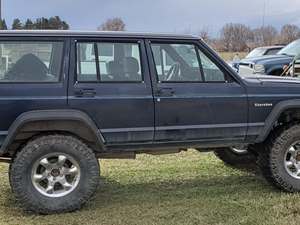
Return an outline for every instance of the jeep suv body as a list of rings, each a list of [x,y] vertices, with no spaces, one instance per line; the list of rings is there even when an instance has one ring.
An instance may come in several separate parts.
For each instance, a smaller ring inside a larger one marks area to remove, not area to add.
[[[18,200],[28,209],[41,213],[49,213],[71,211],[79,208],[89,199],[96,189],[99,177],[99,167],[97,158],[133,158],[138,153],[169,153],[191,148],[210,150],[224,150],[228,147],[239,145],[250,145],[249,149],[257,158],[265,175],[284,189],[290,191],[300,191],[300,181],[296,169],[298,130],[297,123],[300,117],[300,80],[293,78],[285,78],[265,76],[241,78],[212,50],[201,40],[192,36],[165,35],[107,32],[41,31],[9,31],[0,33],[1,60],[0,71],[0,105],[1,155],[3,160],[11,163],[9,174],[11,186]],[[288,154],[278,166],[280,170],[269,167],[274,148],[283,154]],[[285,132],[294,138],[290,147],[289,142],[285,140],[286,145],[279,151],[280,144],[274,146],[278,137],[284,138]]]

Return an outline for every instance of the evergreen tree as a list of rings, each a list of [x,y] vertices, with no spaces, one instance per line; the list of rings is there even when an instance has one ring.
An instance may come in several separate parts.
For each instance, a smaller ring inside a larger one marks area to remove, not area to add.
[[[49,29],[49,20],[46,18],[42,17],[42,29],[46,30]]]
[[[19,30],[23,28],[21,21],[17,18],[13,20],[12,29],[15,30]]]
[[[36,19],[35,24],[35,29],[42,30],[48,29],[48,20],[45,18],[44,17]]]
[[[8,29],[7,26],[5,19],[1,20],[0,21],[0,30],[7,30]]]
[[[64,30],[65,30],[69,29],[69,25],[64,21],[61,20],[59,16],[54,16],[56,17],[50,17],[49,20],[49,29]]]
[[[15,19],[13,22],[12,29],[15,30],[23,29],[30,30],[50,30],[48,29],[57,30],[65,30],[69,29],[69,24],[68,26],[67,22],[61,20],[59,16],[53,16],[55,17],[50,17],[49,19],[44,17],[38,18],[33,22],[31,19],[27,19],[23,26],[22,22],[18,19]],[[7,27],[4,19],[1,23],[1,20],[0,19],[0,30],[3,29],[7,29]]]
[[[34,27],[34,23],[31,21],[33,20],[27,19],[24,26],[24,29],[29,30],[36,28]]]

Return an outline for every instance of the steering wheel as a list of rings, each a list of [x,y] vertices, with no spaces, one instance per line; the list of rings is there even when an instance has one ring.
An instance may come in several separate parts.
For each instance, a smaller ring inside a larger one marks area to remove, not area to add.
[[[176,63],[172,65],[167,74],[167,76],[166,81],[170,81],[174,79],[172,78],[177,78],[179,75],[180,64],[178,63]]]

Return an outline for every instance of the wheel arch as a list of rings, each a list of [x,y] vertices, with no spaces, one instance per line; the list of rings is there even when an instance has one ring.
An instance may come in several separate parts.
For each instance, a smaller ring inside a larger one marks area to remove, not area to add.
[[[0,156],[9,152],[11,146],[18,140],[25,140],[30,138],[42,132],[67,132],[87,141],[93,144],[94,148],[104,149],[106,147],[104,145],[105,141],[103,137],[98,128],[92,119],[85,113],[81,111],[77,110],[64,110],[38,110],[25,112],[18,116],[17,118],[10,127],[7,135],[1,147],[0,152]]]
[[[291,100],[288,100],[277,103],[265,121],[265,124],[259,135],[254,142],[258,143],[263,142],[268,136],[272,130],[276,125],[281,125],[278,123],[287,122],[292,122],[296,119],[300,121],[300,99],[295,99]],[[291,118],[285,118],[290,115],[291,115]],[[283,120],[284,118],[288,119],[284,122]]]

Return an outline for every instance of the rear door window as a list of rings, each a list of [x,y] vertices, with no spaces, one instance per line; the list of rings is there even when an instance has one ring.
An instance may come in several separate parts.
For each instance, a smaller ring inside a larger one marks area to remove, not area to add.
[[[63,52],[63,42],[53,42],[23,41],[5,41],[0,43],[0,82],[57,82],[59,81],[62,64]]]
[[[77,44],[77,80],[80,82],[142,82],[142,72],[140,52],[140,47],[138,43],[98,42],[91,42],[87,43],[81,42]]]

